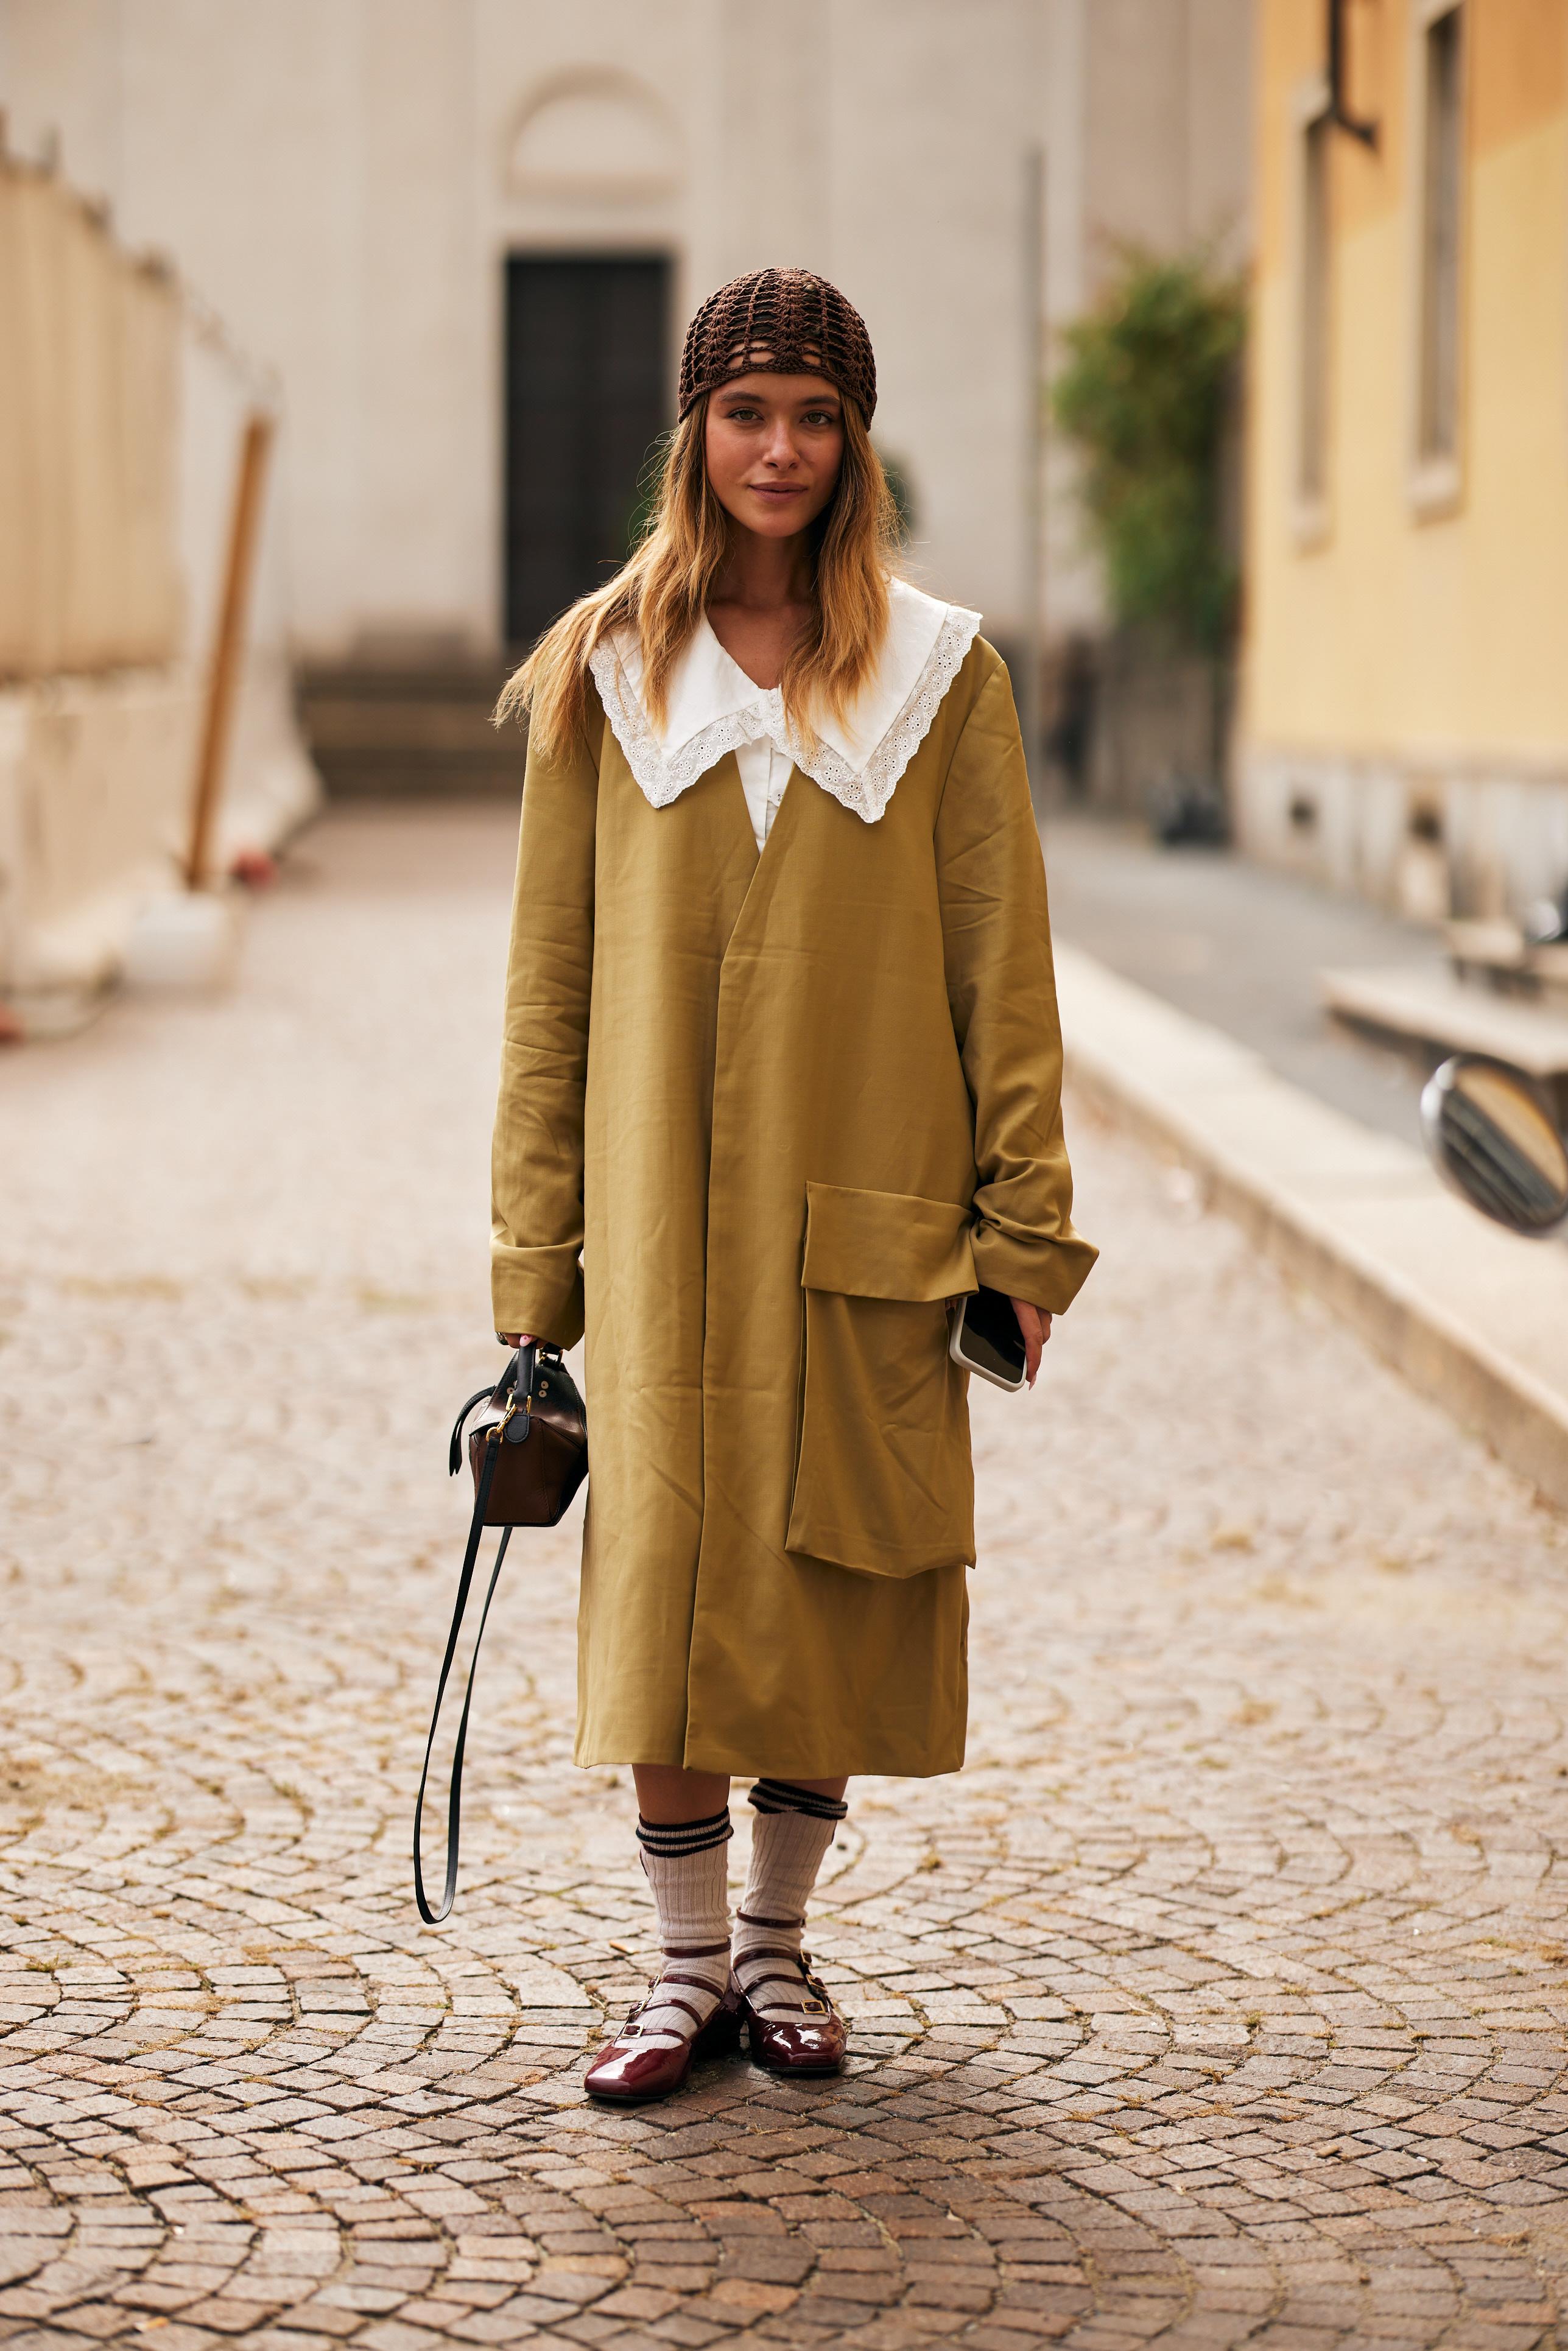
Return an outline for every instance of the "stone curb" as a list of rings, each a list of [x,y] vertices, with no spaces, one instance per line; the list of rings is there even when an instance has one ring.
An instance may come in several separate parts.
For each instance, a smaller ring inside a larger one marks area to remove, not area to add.
[[[1211,1203],[1237,1220],[1264,1254],[1345,1320],[1416,1388],[1437,1401],[1554,1502],[1568,1508],[1568,1249],[1508,1235],[1448,1194],[1418,1152],[1371,1131],[1275,1076],[1260,1056],[1059,941],[1057,965],[1069,1075],[1075,1087],[1115,1119],[1174,1155],[1198,1176]]]

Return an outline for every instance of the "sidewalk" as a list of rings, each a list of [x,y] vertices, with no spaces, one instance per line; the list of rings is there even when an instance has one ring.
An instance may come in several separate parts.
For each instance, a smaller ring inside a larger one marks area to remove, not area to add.
[[[1323,1017],[1319,977],[1324,967],[1410,970],[1424,964],[1439,976],[1448,968],[1432,931],[1218,850],[1159,848],[1141,829],[1053,815],[1043,825],[1054,930],[1119,974],[1198,1021],[1212,1025],[1260,1055],[1276,1074],[1366,1125],[1417,1146],[1420,1071],[1404,1054],[1356,1040]]]
[[[1568,1251],[1504,1233],[1445,1191],[1417,1145],[1418,1070],[1403,1059],[1336,1036],[1318,1006],[1317,970],[1339,960],[1407,966],[1436,950],[1416,928],[1214,853],[1161,852],[1127,837],[1071,823],[1047,826],[1063,1021],[1071,1075],[1115,1114],[1178,1155],[1268,1254],[1347,1320],[1416,1386],[1437,1400],[1556,1502],[1568,1505]]]

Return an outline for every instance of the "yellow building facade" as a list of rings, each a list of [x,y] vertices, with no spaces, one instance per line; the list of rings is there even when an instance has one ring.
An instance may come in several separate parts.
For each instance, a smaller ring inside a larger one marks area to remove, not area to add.
[[[1237,770],[1238,828],[1248,850],[1420,914],[1516,912],[1568,883],[1568,0],[1340,0],[1337,44],[1325,0],[1260,0],[1257,78],[1258,245],[1250,376],[1244,670]]]

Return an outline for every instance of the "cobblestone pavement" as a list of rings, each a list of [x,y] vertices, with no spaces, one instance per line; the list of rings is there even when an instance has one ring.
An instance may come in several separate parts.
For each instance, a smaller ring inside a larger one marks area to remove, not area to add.
[[[581,2102],[583,2060],[649,1960],[625,1775],[570,1765],[574,1527],[526,1544],[505,1586],[480,1681],[464,1886],[454,1921],[422,1932],[408,1893],[410,1804],[464,1514],[443,1458],[448,1412],[494,1363],[483,1286],[484,1158],[508,850],[503,818],[334,818],[254,918],[243,988],[224,1006],[119,1006],[89,1036],[0,1062],[6,1218],[0,1243],[5,1741],[0,1778],[0,2339],[69,2347],[149,2335],[166,2351],[242,2338],[282,2351],[413,2351],[432,2343],[701,2346],[735,2338],[896,2346],[1401,2346],[1501,2351],[1553,2344],[1568,2295],[1568,2095],[1564,2095],[1567,1562],[1563,1523],[1272,1275],[1170,1170],[1078,1115],[1082,1218],[1105,1254],[1032,1399],[976,1398],[983,1513],[969,1767],[946,1782],[858,1784],[814,1934],[858,2051],[842,2082],[778,2088],[735,2058],[663,2110],[606,2115]]]

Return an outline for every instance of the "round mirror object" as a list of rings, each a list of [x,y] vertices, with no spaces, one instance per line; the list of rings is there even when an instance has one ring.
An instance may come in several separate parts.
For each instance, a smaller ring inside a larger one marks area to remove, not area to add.
[[[1428,1081],[1421,1098],[1422,1128],[1428,1153],[1444,1181],[1479,1210],[1517,1234],[1547,1237],[1568,1220],[1568,1148],[1542,1092],[1521,1072],[1502,1062],[1477,1055],[1458,1055],[1446,1061]]]

